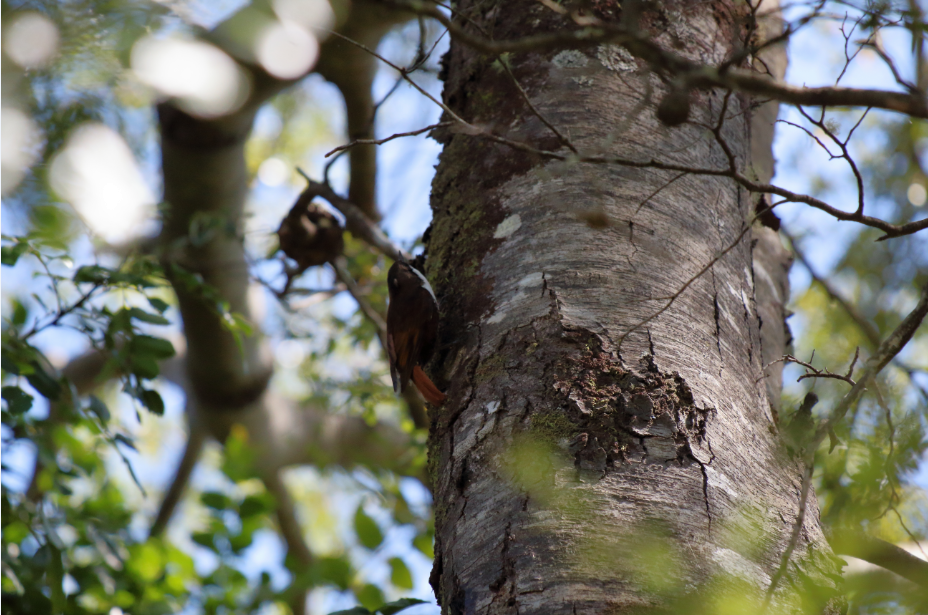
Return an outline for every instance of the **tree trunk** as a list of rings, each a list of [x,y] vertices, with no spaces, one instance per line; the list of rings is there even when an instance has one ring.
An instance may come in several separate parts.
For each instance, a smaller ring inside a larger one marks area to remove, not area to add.
[[[762,365],[784,351],[782,304],[786,299],[784,251],[770,229],[756,230],[763,272],[756,287],[750,223],[756,200],[728,179],[614,165],[558,162],[469,135],[449,132],[433,186],[433,214],[427,269],[442,306],[441,345],[432,372],[450,400],[434,417],[430,437],[430,470],[435,491],[436,557],[431,581],[444,613],[609,613],[661,607],[696,611],[722,600],[760,601],[779,565],[799,510],[801,465],[782,450]],[[549,50],[504,58],[539,112],[582,152],[727,169],[728,159],[709,131],[726,108],[721,134],[743,168],[750,164],[750,99],[718,92],[691,92],[690,122],[670,129],[655,119],[654,105],[668,90],[653,73],[618,46],[606,45],[578,50]],[[541,150],[569,152],[524,101],[500,63],[453,41],[446,63],[444,102],[468,121]],[[675,3],[641,13],[639,24],[663,46],[713,65],[724,60],[743,33],[743,5],[718,1],[711,3]],[[457,9],[496,40],[576,26],[538,2],[461,2]],[[819,524],[813,494],[800,539],[773,605],[790,610],[797,608],[796,585],[801,578],[827,589],[836,570]]]

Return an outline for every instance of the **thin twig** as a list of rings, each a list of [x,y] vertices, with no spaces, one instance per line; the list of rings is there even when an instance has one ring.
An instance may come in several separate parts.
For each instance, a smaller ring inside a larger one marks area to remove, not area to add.
[[[577,29],[537,34],[511,40],[491,40],[471,33],[449,18],[434,6],[421,0],[394,1],[396,5],[433,18],[446,27],[454,38],[467,46],[492,56],[511,53],[586,47],[608,42],[622,45],[633,55],[649,63],[655,71],[673,77],[685,77],[688,86],[707,89],[714,88],[732,89],[775,99],[788,104],[812,106],[858,106],[880,108],[907,114],[913,117],[928,118],[928,104],[923,95],[882,90],[835,87],[799,87],[779,82],[750,70],[723,66],[712,66],[699,64],[664,49],[641,31],[631,31],[621,24],[596,21],[591,25]]]
[[[761,613],[766,613],[774,592],[785,571],[801,531],[813,468],[812,456],[826,436],[833,430],[838,421],[842,420],[850,407],[855,403],[866,386],[905,345],[910,340],[928,312],[928,285],[925,286],[919,302],[913,310],[865,363],[863,372],[851,390],[840,400],[828,419],[820,423],[814,434],[808,441],[804,451],[805,469],[803,476],[798,516],[787,548],[782,555],[780,565],[767,590]]]
[[[357,139],[333,149],[325,154],[326,158],[334,154],[351,148],[358,145],[380,145],[398,138],[415,136],[434,129],[451,126],[454,122],[440,122],[420,129],[403,133],[397,133],[382,139]]]
[[[849,133],[847,140],[841,142],[824,121],[824,108],[822,111],[822,117],[818,120],[813,120],[801,106],[797,108],[801,114],[814,125],[823,131],[841,150],[841,156],[836,156],[832,155],[832,159],[837,158],[842,158],[846,160],[849,165],[857,183],[858,197],[858,206],[855,215],[863,215],[865,198],[863,177],[848,150],[847,143],[853,133],[867,115],[869,108],[864,112],[861,117]]]
[[[344,256],[339,256],[332,260],[330,264],[335,272],[337,279],[345,285],[348,291],[358,304],[363,313],[375,326],[377,330],[379,338],[384,349],[387,349],[386,332],[386,323],[383,317],[372,307],[349,271],[347,261]]]
[[[331,33],[364,50],[396,70],[415,88],[449,115],[458,124],[460,133],[476,136],[545,158],[563,161],[582,162],[594,164],[614,164],[636,168],[653,168],[709,176],[728,177],[751,192],[773,194],[783,197],[788,201],[806,204],[823,211],[840,220],[853,221],[882,230],[885,234],[876,241],[915,233],[928,227],[928,218],[900,225],[892,224],[880,219],[864,215],[859,211],[849,213],[834,207],[812,196],[799,194],[770,184],[751,180],[731,165],[733,154],[729,148],[725,153],[731,163],[729,169],[718,169],[700,168],[654,160],[635,160],[612,156],[578,156],[572,152],[568,155],[536,148],[524,143],[503,137],[468,122],[425,90],[405,74],[404,70],[366,46],[339,33]],[[724,139],[716,138],[725,149]],[[926,117],[928,117],[928,103],[926,103]],[[411,5],[403,4],[409,8],[416,8]],[[879,107],[874,104],[866,106]],[[453,23],[446,19],[447,24]],[[432,13],[425,11],[428,16]]]
[[[922,290],[921,298],[916,306],[885,341],[881,344],[875,353],[865,362],[863,371],[856,383],[852,388],[837,404],[828,420],[825,421],[817,428],[815,438],[817,442],[821,442],[825,436],[844,416],[848,410],[857,400],[870,381],[899,353],[912,337],[928,312],[928,284]]]
[[[51,321],[41,325],[37,323],[27,332],[21,336],[21,340],[25,341],[36,334],[48,328],[57,326],[62,319],[68,315],[81,308],[97,291],[104,287],[102,283],[95,283],[89,290],[82,294],[76,302],[62,310],[58,311]]]
[[[685,172],[681,172],[655,190],[644,199],[638,206],[635,211],[635,214],[639,213],[640,211],[649,201],[666,188],[679,179],[685,176],[687,174]]]
[[[788,354],[767,364],[764,369],[774,364],[781,362],[794,363],[803,366],[807,372],[798,378],[796,382],[809,378],[824,378],[841,380],[853,386],[856,382],[850,377],[859,356],[859,347],[858,347],[846,375],[833,373],[826,368],[822,370],[816,368],[810,363],[801,360],[792,355]]]
[[[511,78],[513,83],[517,88],[526,104],[534,115],[551,131],[562,144],[576,154],[579,152],[569,139],[568,139],[550,122],[546,118],[535,106],[531,101],[529,97],[506,62],[503,58],[498,58],[499,63]]]
[[[628,335],[650,322],[665,312],[688,287],[699,278],[724,256],[738,245],[747,233],[751,230],[753,222],[757,219],[758,213],[746,224],[734,241],[712,259],[694,275],[690,278],[673,294],[669,296],[652,298],[652,300],[666,300],[666,303],[658,310],[623,333],[618,339],[617,348],[620,349],[622,344]]]

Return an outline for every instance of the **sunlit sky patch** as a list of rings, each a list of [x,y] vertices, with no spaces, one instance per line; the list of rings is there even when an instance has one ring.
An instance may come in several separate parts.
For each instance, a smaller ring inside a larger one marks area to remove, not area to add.
[[[107,241],[117,242],[152,230],[156,198],[143,177],[129,147],[117,132],[101,123],[87,123],[77,128],[69,138],[64,147],[53,159],[50,166],[50,181],[54,190],[72,205],[92,230]]]

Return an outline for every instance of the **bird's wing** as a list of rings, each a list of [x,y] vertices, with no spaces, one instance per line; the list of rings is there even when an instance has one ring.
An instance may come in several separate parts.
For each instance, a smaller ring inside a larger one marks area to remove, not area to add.
[[[388,353],[391,377],[394,391],[397,395],[401,392],[400,385],[400,380],[398,376],[397,362],[397,358],[394,340],[392,334],[388,333],[387,338],[387,349]]]

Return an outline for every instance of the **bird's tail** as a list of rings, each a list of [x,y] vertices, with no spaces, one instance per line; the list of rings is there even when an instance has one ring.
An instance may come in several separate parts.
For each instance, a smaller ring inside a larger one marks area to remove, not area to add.
[[[426,400],[434,406],[441,406],[446,399],[446,395],[442,393],[418,365],[414,367],[412,374],[412,379],[417,388]]]

